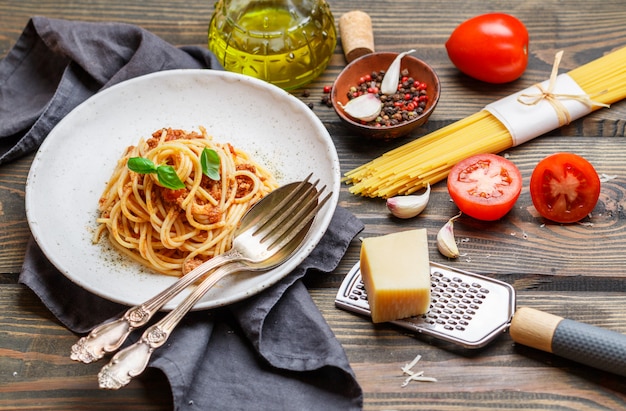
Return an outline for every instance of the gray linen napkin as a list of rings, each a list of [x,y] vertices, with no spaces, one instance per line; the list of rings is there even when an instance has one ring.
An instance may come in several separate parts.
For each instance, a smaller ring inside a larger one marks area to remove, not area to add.
[[[338,207],[324,236],[312,253],[292,272],[274,286],[255,296],[222,309],[190,313],[178,326],[165,346],[156,351],[148,366],[162,369],[170,383],[176,410],[359,410],[362,404],[362,393],[342,348],[312,300],[301,279],[305,274],[328,273],[336,267],[355,235],[363,229],[362,223],[345,209]],[[65,277],[46,259],[31,238],[19,281],[32,289],[55,316],[68,328],[79,333],[86,332],[101,322],[124,311],[128,308],[103,299],[80,288]],[[137,340],[143,330],[139,330],[129,337],[129,343]]]
[[[125,80],[153,72],[171,69],[222,69],[215,56],[205,48],[190,46],[176,48],[153,34],[136,26],[117,23],[92,23],[33,17],[9,53],[0,63],[0,165],[35,150],[56,124],[61,119],[79,104],[100,90]]]
[[[305,274],[328,273],[336,267],[355,235],[363,229],[362,222],[340,206],[335,212],[329,228],[312,254],[290,274],[274,286],[251,298],[221,309],[191,313],[183,320],[165,346],[155,352],[149,365],[163,370],[171,385],[175,408],[182,410],[225,410],[238,409],[277,410],[342,410],[361,409],[362,393],[342,348],[312,300],[301,279]],[[36,149],[56,123],[80,103],[103,88],[133,77],[155,71],[179,68],[220,68],[212,54],[200,47],[174,47],[148,32],[133,25],[74,22],[34,17],[28,24],[15,46],[0,63],[0,164],[6,163]],[[56,317],[72,331],[82,334],[106,319],[122,312],[127,308],[93,295],[72,283],[47,260],[31,238],[19,281],[33,290]],[[130,340],[137,339],[141,332],[135,332]]]

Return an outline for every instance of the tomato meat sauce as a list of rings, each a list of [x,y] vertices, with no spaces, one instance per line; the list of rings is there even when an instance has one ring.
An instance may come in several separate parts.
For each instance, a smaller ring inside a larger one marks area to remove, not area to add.
[[[480,154],[468,158],[456,164],[451,170],[448,176],[447,185],[450,196],[460,210],[465,214],[480,220],[489,221],[498,220],[509,212],[513,207],[521,192],[522,184],[522,179],[520,171],[514,163],[500,156],[493,154]]]
[[[530,182],[530,192],[532,201],[538,213],[545,218],[560,223],[570,223],[579,221],[588,215],[595,207],[599,198],[601,183],[595,168],[584,157],[571,153],[556,153],[545,158],[538,163],[532,174]]]

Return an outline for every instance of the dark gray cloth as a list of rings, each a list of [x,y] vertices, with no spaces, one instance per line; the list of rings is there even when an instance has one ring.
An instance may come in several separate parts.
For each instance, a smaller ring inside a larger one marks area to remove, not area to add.
[[[178,48],[173,46],[151,33],[136,26],[117,23],[90,23],[33,17],[9,53],[0,63],[0,165],[35,150],[56,124],[76,106],[100,90],[125,80],[153,72],[171,69],[200,69],[205,68],[222,69],[213,54],[205,48],[190,46]]]
[[[306,274],[313,275],[330,272],[336,267],[353,238],[363,227],[362,223],[345,209],[338,207],[327,231],[314,251],[292,272],[274,286],[255,296],[222,309],[190,313],[178,326],[166,344],[152,356],[149,366],[161,369],[166,375],[171,385],[175,408],[179,410],[359,410],[362,404],[362,393],[344,351],[311,298],[301,279]],[[109,318],[124,311],[127,307],[110,302],[85,291],[67,279],[44,257],[35,242],[31,239],[19,281],[31,288],[58,319],[72,331],[83,333]],[[129,339],[129,343],[135,341],[143,330],[137,330]]]
[[[149,365],[163,370],[171,384],[175,408],[182,410],[342,410],[361,409],[362,393],[343,350],[301,281],[302,276],[328,273],[336,267],[355,235],[363,229],[362,222],[340,206],[320,243],[306,260],[276,285],[249,299],[215,310],[194,312],[185,317],[165,346],[155,352]],[[77,105],[101,89],[127,79],[159,70],[189,68],[220,68],[211,53],[200,47],[174,47],[146,31],[132,25],[74,22],[35,17],[28,24],[15,46],[0,64],[0,165],[36,149],[56,123]],[[33,290],[56,317],[73,332],[83,333],[127,308],[90,294],[67,279],[47,260],[35,242],[30,240],[19,281]],[[131,341],[140,335],[140,331],[131,335]]]

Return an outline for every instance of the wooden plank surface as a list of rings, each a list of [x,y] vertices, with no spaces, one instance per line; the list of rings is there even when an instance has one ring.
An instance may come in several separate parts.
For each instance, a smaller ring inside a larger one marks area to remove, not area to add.
[[[382,201],[354,196],[343,185],[339,204],[349,209],[367,225],[363,235],[383,234],[410,227],[424,227],[429,231],[431,260],[498,278],[515,286],[519,304],[535,307],[555,314],[626,333],[626,233],[624,209],[626,194],[626,102],[620,102],[505,153],[521,168],[525,186],[514,210],[501,221],[488,223],[462,217],[455,226],[462,257],[452,262],[437,254],[434,239],[437,231],[456,211],[442,182],[434,186],[429,206],[422,216],[405,222],[390,218]],[[340,44],[326,72],[308,87],[309,98],[299,89],[292,93],[313,107],[333,137],[344,173],[409,140],[468,116],[494,100],[548,78],[556,50],[566,50],[561,69],[567,71],[626,44],[626,8],[621,0],[597,2],[544,0],[471,2],[446,0],[436,2],[331,0],[330,4],[335,16],[356,8],[370,12],[378,51],[402,51],[413,48],[438,71],[443,87],[442,98],[429,123],[409,137],[391,142],[372,142],[348,132],[331,109],[320,104],[323,85],[330,85],[345,63]],[[563,409],[592,410],[626,409],[625,379],[513,343],[506,333],[485,348],[472,353],[443,343],[414,336],[391,325],[379,325],[334,307],[334,295],[344,275],[358,259],[359,243],[355,240],[338,269],[329,275],[306,278],[311,294],[344,348],[365,394],[365,410]],[[77,337],[65,329],[29,290],[16,283],[29,235],[24,206],[25,184],[32,155],[0,168],[0,409],[114,409],[143,410],[172,409],[169,388],[162,374],[151,372],[133,381],[130,386],[118,392],[98,391],[96,377],[100,364],[79,365],[69,360],[68,349]],[[117,21],[140,25],[175,45],[206,45],[206,32],[213,7],[212,1],[63,1],[7,0],[0,3],[0,56],[5,56],[32,15],[93,21]],[[527,25],[531,39],[529,68],[520,80],[504,85],[487,85],[461,75],[449,62],[443,45],[454,27],[466,18],[493,10],[513,13]],[[597,208],[584,224],[563,225],[547,223],[535,214],[528,190],[529,177],[538,160],[556,151],[572,151],[586,156],[601,174],[616,177],[604,183]],[[439,380],[435,383],[412,383],[403,389],[401,367],[419,354],[423,356],[418,367]]]

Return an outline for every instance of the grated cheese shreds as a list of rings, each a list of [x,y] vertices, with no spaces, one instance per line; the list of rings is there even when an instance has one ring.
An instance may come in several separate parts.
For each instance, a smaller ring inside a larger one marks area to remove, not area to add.
[[[404,374],[409,375],[401,385],[402,388],[406,387],[411,381],[426,382],[437,382],[437,378],[429,377],[424,376],[424,371],[415,372],[411,370],[419,361],[422,357],[418,354],[411,362],[405,365],[401,368]]]
[[[418,354],[409,364],[406,364],[403,368],[402,366],[402,370],[404,373],[408,373],[417,363],[422,357]]]
[[[407,386],[411,381],[426,382],[437,382],[437,379],[432,377],[427,377],[423,376],[424,372],[425,371],[419,371],[421,372],[414,373],[411,371],[409,371],[409,375],[401,385],[403,388]]]
[[[618,176],[616,175],[608,175],[604,173],[603,172],[600,176],[600,181],[602,182],[606,182],[610,181],[614,179],[617,179]]]

